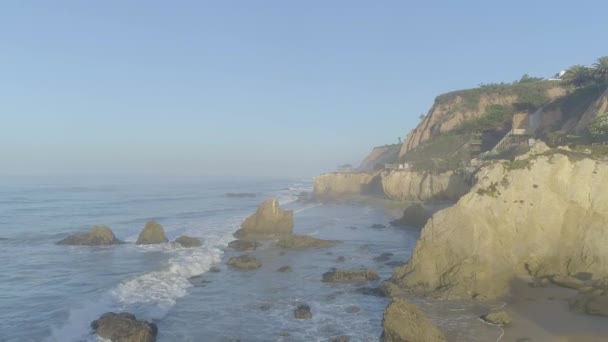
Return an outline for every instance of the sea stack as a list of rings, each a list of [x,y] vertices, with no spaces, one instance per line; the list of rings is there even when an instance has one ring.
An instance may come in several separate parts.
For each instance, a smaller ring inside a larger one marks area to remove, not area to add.
[[[138,239],[136,243],[138,245],[159,244],[168,242],[167,236],[166,238],[163,227],[158,223],[154,221],[148,221],[143,229],[139,235]]]
[[[93,226],[88,232],[84,233],[79,233],[71,235],[60,241],[56,244],[67,245],[77,245],[98,246],[118,244],[124,243],[117,239],[110,228],[106,226]]]
[[[293,227],[293,210],[283,210],[279,207],[279,203],[277,199],[269,199],[262,203],[254,213],[246,219],[245,219],[241,225],[241,229],[236,233],[237,237],[248,238],[246,237],[275,236],[291,235]]]

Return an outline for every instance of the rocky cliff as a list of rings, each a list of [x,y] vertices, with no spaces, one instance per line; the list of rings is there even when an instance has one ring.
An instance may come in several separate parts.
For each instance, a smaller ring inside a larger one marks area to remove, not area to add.
[[[382,169],[386,163],[396,163],[401,146],[402,145],[396,144],[391,145],[387,145],[375,147],[372,150],[365,158],[361,163],[358,169],[360,171],[367,172]]]
[[[591,274],[594,279],[608,277],[608,201],[606,194],[608,181],[608,163],[587,158],[572,152],[552,150],[537,154],[532,152],[514,161],[495,162],[482,168],[477,175],[478,180],[472,190],[451,207],[437,212],[425,226],[408,265],[396,269],[390,282],[416,293],[444,298],[498,298],[508,293],[511,283],[519,277],[540,277],[554,275],[574,276],[580,273]]]
[[[381,189],[379,176],[380,172],[361,172],[357,173],[329,173],[320,175],[314,179],[314,193],[315,197],[321,199],[338,198],[344,196],[361,195],[378,193]]]

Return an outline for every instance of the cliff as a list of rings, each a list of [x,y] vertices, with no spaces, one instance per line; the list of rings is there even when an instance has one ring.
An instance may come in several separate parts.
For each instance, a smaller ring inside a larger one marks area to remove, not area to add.
[[[390,282],[415,293],[449,299],[462,298],[488,299],[501,297],[508,293],[511,283],[520,277],[541,277],[554,275],[571,276],[590,273],[593,279],[608,278],[608,200],[606,195],[608,180],[608,163],[591,159],[573,152],[551,150],[531,152],[514,161],[495,162],[482,168],[477,175],[478,180],[469,193],[463,196],[455,205],[435,213],[425,226],[411,258],[406,265],[395,270]]]
[[[361,163],[358,169],[360,171],[367,172],[382,169],[386,163],[396,163],[401,146],[402,145],[396,144],[391,145],[387,145],[375,147],[372,150],[364,159]]]
[[[314,197],[321,199],[333,199],[345,196],[362,195],[378,193],[381,188],[379,184],[379,172],[368,173],[364,172],[360,172],[358,173],[329,173],[320,175],[314,179]]]

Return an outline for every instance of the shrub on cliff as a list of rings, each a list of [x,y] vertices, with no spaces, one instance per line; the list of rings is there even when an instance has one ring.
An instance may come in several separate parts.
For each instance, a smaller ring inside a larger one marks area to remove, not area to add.
[[[608,140],[608,112],[603,113],[599,113],[590,123],[588,127],[589,133],[594,140],[599,141],[604,141]]]

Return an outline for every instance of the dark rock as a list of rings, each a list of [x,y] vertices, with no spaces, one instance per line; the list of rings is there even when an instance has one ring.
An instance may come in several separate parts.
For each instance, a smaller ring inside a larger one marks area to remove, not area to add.
[[[357,313],[361,311],[361,308],[359,306],[353,305],[348,307],[345,310],[345,312],[353,314],[353,313]]]
[[[360,270],[335,270],[324,273],[322,279],[323,282],[341,283],[359,282],[363,282],[380,279],[376,271],[369,269],[362,269]]]
[[[212,266],[209,270],[209,272],[217,273],[222,271],[221,270],[220,268],[216,266]]]
[[[257,247],[257,242],[255,241],[239,240],[233,240],[235,241],[231,241],[228,245],[228,247],[238,251],[244,251],[255,250]]]
[[[284,266],[277,269],[277,272],[281,272],[284,273],[288,272],[292,272],[292,267],[290,266]]]
[[[405,209],[403,216],[399,219],[391,222],[391,225],[398,226],[409,226],[417,228],[422,228],[431,217],[430,213],[420,204],[413,204]]]
[[[287,253],[284,251],[280,251],[279,254],[281,256],[283,256]]]
[[[103,314],[99,319],[92,322],[91,325],[92,329],[101,337],[105,339],[109,339],[115,342],[152,342],[156,341],[157,331],[158,333],[157,326],[153,323],[145,321],[137,320],[135,316],[129,313],[116,313],[111,312]]]
[[[299,305],[294,311],[294,317],[298,319],[310,319],[312,318],[312,314],[311,309],[308,305],[302,304],[304,305]]]
[[[183,247],[188,248],[198,247],[202,246],[202,242],[200,240],[196,238],[183,235],[179,237],[174,241],[179,244]]]
[[[254,193],[227,193],[226,192],[225,197],[232,198],[255,198],[258,196]]]
[[[446,338],[443,334],[427,316],[415,305],[402,299],[394,299],[386,309],[384,313],[383,324],[383,331],[381,339],[385,342],[445,342]]]
[[[334,246],[336,243],[336,241],[324,240],[318,239],[313,237],[300,235],[293,235],[277,240],[276,246],[287,249],[296,249],[319,248],[326,248]]]
[[[158,223],[154,221],[148,221],[143,229],[140,233],[138,239],[136,243],[138,245],[159,244],[169,242],[165,235],[163,227]]]
[[[603,293],[605,292],[601,290],[597,292],[593,291],[577,295],[569,304],[570,310],[574,312],[583,313],[591,315],[604,316],[608,317],[608,293]]]
[[[552,282],[557,285],[563,287],[575,289],[579,289],[585,286],[584,282],[576,278],[568,276],[560,275],[554,275],[551,279]]]
[[[288,235],[292,234],[293,224],[293,211],[280,209],[278,199],[269,199],[261,204],[256,211],[256,212],[243,221],[241,228],[235,235],[238,237],[257,236],[262,236],[266,235],[270,237],[276,235]]]
[[[229,265],[241,270],[251,270],[259,268],[262,266],[261,262],[254,257],[250,255],[242,255],[237,257],[233,257],[229,259],[228,264]]]
[[[390,261],[384,264],[387,266],[392,267],[400,267],[406,264],[404,263],[406,262],[399,261],[393,260],[395,261]]]
[[[393,253],[382,253],[382,254],[378,256],[373,258],[373,261],[378,262],[385,262],[389,260],[393,255]]]
[[[269,311],[271,308],[272,307],[271,304],[267,303],[263,303],[259,305],[259,309],[263,311]]]
[[[88,232],[84,233],[79,233],[71,235],[60,241],[56,244],[65,245],[79,245],[98,246],[118,244],[124,243],[117,239],[110,228],[106,226],[93,226]]]
[[[336,260],[336,262],[345,262],[345,260],[346,260],[344,256],[339,256]]]
[[[510,326],[512,322],[510,315],[506,312],[505,311],[501,311],[499,312],[495,312],[489,313],[480,317],[483,320],[489,323],[503,327]]]
[[[385,295],[381,290],[380,288],[376,287],[362,287],[355,289],[355,293],[372,296],[379,297],[384,297]]]
[[[378,229],[382,229],[386,228],[386,226],[381,224],[373,224],[373,225],[369,227],[371,228]]]
[[[297,201],[303,203],[311,203],[315,202],[314,196],[309,192],[303,191],[297,195]]]

